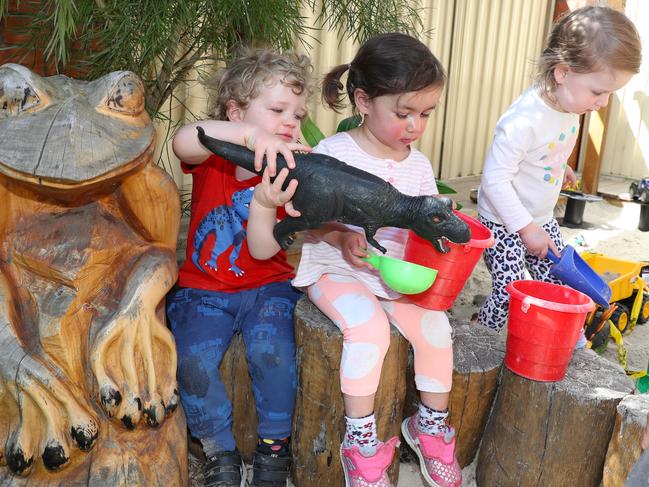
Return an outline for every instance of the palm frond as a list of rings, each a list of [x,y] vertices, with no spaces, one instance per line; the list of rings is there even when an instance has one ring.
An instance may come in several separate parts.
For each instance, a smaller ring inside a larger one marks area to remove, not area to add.
[[[61,64],[65,64],[69,61],[70,43],[75,38],[76,24],[78,21],[78,11],[74,0],[49,0],[46,5],[46,11],[50,12],[49,17],[46,21],[51,26],[52,30],[50,38],[45,48],[44,53],[46,57],[54,56]]]
[[[420,11],[410,0],[248,0],[137,0],[47,0],[30,23],[31,46],[44,46],[46,55],[60,69],[73,59],[91,79],[115,70],[131,70],[142,78],[147,92],[146,107],[152,115],[159,111],[180,83],[184,82],[198,62],[212,63],[227,59],[242,45],[262,46],[281,50],[292,48],[297,41],[308,45],[315,27],[309,24],[304,12],[311,11],[318,19],[323,27],[337,30],[341,36],[363,41],[374,34],[387,31],[413,32],[422,30]],[[0,18],[7,12],[9,0],[0,0]]]
[[[381,0],[304,0],[309,7],[318,14],[318,19],[324,27],[338,32],[341,36],[350,38],[360,43],[377,34],[396,31],[410,33],[415,33],[423,30],[423,24],[421,20],[422,9],[415,6],[414,2],[395,0],[391,1]]]

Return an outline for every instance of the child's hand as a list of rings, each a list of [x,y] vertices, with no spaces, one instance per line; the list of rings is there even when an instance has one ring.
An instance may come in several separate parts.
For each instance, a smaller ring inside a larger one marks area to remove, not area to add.
[[[295,143],[288,143],[276,136],[258,127],[252,127],[244,137],[246,148],[255,151],[254,166],[257,171],[261,170],[264,156],[266,156],[267,166],[270,172],[270,177],[276,176],[276,158],[278,153],[283,155],[287,162],[287,166],[291,169],[295,167],[295,162],[292,151],[301,151],[308,152],[312,149],[306,145]]]
[[[540,258],[545,258],[547,254],[548,250],[550,250],[559,257],[560,253],[555,244],[545,230],[533,222],[532,222],[518,231],[518,232],[522,241],[529,253]]]
[[[273,209],[277,207],[284,206],[288,215],[292,217],[298,217],[301,213],[293,208],[291,201],[290,201],[294,194],[298,185],[298,181],[294,179],[290,181],[286,189],[282,190],[284,184],[289,173],[288,168],[283,168],[273,182],[270,181],[270,168],[266,168],[263,173],[262,181],[255,189],[253,197],[258,204],[264,208]]]
[[[363,260],[363,258],[367,257],[367,243],[364,235],[354,231],[349,231],[340,233],[339,242],[341,251],[344,259],[352,265],[356,267],[371,267],[370,264]]]
[[[577,178],[575,174],[573,169],[569,166],[567,166],[564,175],[562,186],[562,188],[572,190],[578,189]]]

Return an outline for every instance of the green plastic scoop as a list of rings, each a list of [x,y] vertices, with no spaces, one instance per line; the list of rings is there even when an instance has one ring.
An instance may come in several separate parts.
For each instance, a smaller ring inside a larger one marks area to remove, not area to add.
[[[425,291],[431,287],[436,278],[438,271],[434,269],[395,258],[369,253],[368,257],[364,259],[380,272],[381,277],[388,287],[401,294],[417,294]]]

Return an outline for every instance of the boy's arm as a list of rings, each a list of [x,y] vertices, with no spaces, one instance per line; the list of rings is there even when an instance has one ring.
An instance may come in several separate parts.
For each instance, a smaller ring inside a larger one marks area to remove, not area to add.
[[[174,137],[172,145],[175,155],[183,162],[194,165],[204,162],[212,153],[198,141],[196,126],[204,128],[206,134],[214,138],[246,147],[250,150],[255,151],[255,168],[261,169],[263,159],[265,155],[271,172],[271,176],[275,176],[275,160],[278,153],[283,154],[289,168],[294,168],[295,164],[292,151],[296,150],[303,151],[310,151],[309,147],[301,144],[293,143],[286,143],[280,138],[267,132],[261,128],[249,123],[214,120],[204,120],[187,125],[180,128]]]
[[[209,136],[239,145],[245,145],[246,131],[251,130],[249,124],[217,120],[206,120],[186,125],[179,129],[173,139],[172,146],[174,153],[181,161],[191,165],[200,164],[213,154],[198,141],[196,127],[201,126]]]
[[[294,194],[298,184],[297,180],[292,180],[284,191],[282,187],[288,175],[288,169],[282,169],[272,184],[270,180],[269,169],[266,169],[263,174],[261,183],[256,186],[250,205],[247,230],[247,237],[249,253],[254,258],[260,260],[269,259],[281,249],[273,234],[273,229],[277,220],[277,206],[285,206],[288,215],[296,217],[300,215],[299,211],[292,209],[292,205],[286,206]]]
[[[252,257],[259,260],[265,260],[270,258],[282,249],[274,238],[273,229],[277,219],[276,213],[276,208],[267,208],[262,205],[253,197],[250,208],[247,231],[247,239],[249,252]]]
[[[284,206],[288,216],[297,217],[301,213],[288,204],[293,196],[298,184],[298,180],[292,180],[284,191],[281,189],[288,175],[288,169],[283,169],[271,184],[269,170],[264,171],[262,181],[255,189],[250,207],[247,230],[248,249],[251,256],[256,259],[261,260],[269,259],[281,249],[274,237],[273,230],[277,220],[277,207]],[[341,249],[344,258],[354,265],[360,267],[369,266],[362,258],[367,256],[367,244],[364,235],[351,229],[339,222],[329,222],[316,229],[310,231],[315,237]]]

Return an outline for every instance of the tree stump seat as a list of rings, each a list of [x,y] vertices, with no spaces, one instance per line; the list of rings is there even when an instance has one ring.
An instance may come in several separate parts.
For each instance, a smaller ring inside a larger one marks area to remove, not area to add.
[[[602,487],[615,487],[623,485],[628,477],[634,465],[642,453],[641,442],[645,427],[649,410],[649,395],[627,395],[618,405],[616,409],[615,425],[606,456],[603,473]]]
[[[343,342],[341,331],[304,296],[297,304],[295,315],[298,368],[298,384],[292,436],[293,448],[292,481],[298,487],[343,485],[344,478],[339,459],[339,448],[344,430],[344,411],[339,379],[339,368]],[[462,466],[468,465],[475,457],[496,391],[497,383],[504,356],[504,342],[497,333],[485,327],[462,324],[451,320],[454,331],[454,360],[453,389],[450,399],[450,420],[457,432],[457,450],[458,460]],[[412,353],[407,340],[401,336],[396,328],[392,327],[390,345],[382,370],[382,376],[375,402],[378,432],[381,440],[400,435],[400,422],[415,411],[417,399],[411,362]],[[233,403],[233,431],[243,458],[251,462],[256,442],[257,419],[243,343],[240,337],[236,336],[223,360],[221,372],[228,394]],[[395,454],[395,459],[389,473],[394,483],[398,480],[398,456]]]
[[[317,486],[322,487],[338,487],[344,484],[344,476],[339,459],[339,449],[344,430],[344,411],[339,376],[339,369],[343,343],[341,331],[305,296],[297,304],[295,315],[298,369],[298,383],[293,428],[293,461],[292,478],[295,485],[299,487]],[[391,327],[390,345],[383,364],[380,384],[376,395],[375,410],[379,437],[384,440],[399,435],[406,390],[406,372],[409,343],[395,328]],[[399,458],[397,454],[388,473],[395,485],[398,477]]]
[[[326,468],[321,472],[323,485],[339,486],[343,479],[338,456],[338,450],[344,429],[343,417],[344,413],[338,372],[342,347],[342,335],[338,328],[305,297],[299,301],[295,311],[298,370],[298,387],[292,436],[295,470],[293,474],[295,485],[312,486],[313,475],[326,463]],[[225,355],[220,368],[222,379],[233,410],[233,434],[243,459],[251,463],[256,446],[258,420],[242,337],[237,333]],[[405,392],[405,386],[408,343],[394,327],[391,331],[391,340],[382,371],[381,384],[377,393],[376,405],[379,434],[386,438],[399,435]],[[195,442],[189,446],[196,457],[201,455],[200,447]]]
[[[452,389],[449,400],[449,423],[456,429],[456,455],[461,468],[469,465],[475,458],[496,392],[500,372],[504,359],[505,348],[504,341],[497,332],[483,326],[465,324],[449,318],[454,331],[453,348],[454,361]],[[411,352],[409,359],[405,417],[415,413],[420,399],[414,382],[413,357]],[[413,456],[407,446],[402,445],[402,457],[409,461]]]
[[[634,385],[621,368],[589,350],[578,350],[574,354],[564,379],[558,382],[539,382],[523,378],[504,368],[493,408],[484,433],[478,457],[476,477],[478,486],[513,486],[531,485],[596,487],[600,485],[606,452],[615,422],[617,406],[624,397],[633,391]]]

